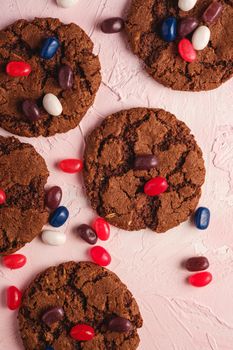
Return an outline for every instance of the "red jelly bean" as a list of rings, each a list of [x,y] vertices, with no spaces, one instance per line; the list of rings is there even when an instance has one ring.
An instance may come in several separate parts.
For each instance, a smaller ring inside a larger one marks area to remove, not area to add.
[[[181,57],[187,62],[193,62],[196,58],[196,52],[194,49],[192,44],[188,39],[184,38],[179,42],[178,46],[178,50]]]
[[[70,336],[74,339],[78,341],[88,341],[93,339],[95,335],[95,331],[94,330],[91,326],[84,324],[80,324],[73,327],[70,332]]]
[[[98,217],[100,218],[95,219],[92,225],[92,227],[95,231],[99,239],[104,241],[109,239],[110,233],[110,227],[107,221],[102,218]]]
[[[92,258],[95,263],[101,266],[106,266],[110,264],[111,262],[111,258],[110,254],[102,247],[100,246],[96,246],[92,248],[91,247],[90,254]]]
[[[76,173],[82,170],[83,168],[83,162],[81,160],[77,159],[64,159],[66,160],[62,160],[59,164],[60,169],[65,172],[71,174]]]
[[[17,310],[15,309],[19,308],[21,302],[22,294],[19,290],[19,289],[14,286],[10,286],[7,290],[7,305],[10,310]]]
[[[14,254],[12,255],[4,256],[2,260],[3,264],[8,268],[13,269],[17,269],[21,268],[26,264],[27,260],[27,259],[24,255],[20,254]]]
[[[189,283],[194,286],[197,287],[202,287],[208,285],[212,280],[212,274],[209,272],[201,272],[190,276],[188,279]]]
[[[28,63],[20,61],[12,61],[7,64],[6,70],[7,74],[13,77],[19,77],[28,76],[31,72],[31,67]]]
[[[6,199],[6,194],[5,193],[1,188],[0,191],[0,205],[5,203]]]
[[[157,177],[150,180],[145,184],[144,189],[145,194],[146,194],[149,196],[157,196],[166,191],[168,187],[168,184],[165,178],[161,177]]]

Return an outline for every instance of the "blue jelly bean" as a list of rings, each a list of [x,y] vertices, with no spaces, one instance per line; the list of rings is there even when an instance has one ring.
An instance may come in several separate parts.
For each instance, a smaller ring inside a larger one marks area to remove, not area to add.
[[[49,346],[47,346],[45,350],[54,350],[53,347]]]
[[[165,41],[170,42],[175,40],[177,35],[177,19],[174,17],[168,17],[163,21],[161,29],[161,33],[162,37]]]
[[[204,207],[200,207],[196,210],[194,218],[194,222],[197,228],[201,230],[205,230],[209,226],[210,218],[210,212],[208,208]]]
[[[51,226],[55,227],[59,227],[63,225],[67,220],[69,216],[69,212],[67,208],[63,206],[60,206],[54,211],[50,217],[50,218],[49,222]]]
[[[40,54],[41,58],[46,59],[51,59],[56,53],[60,45],[60,44],[59,40],[55,37],[50,37],[45,40],[41,49],[41,50]]]

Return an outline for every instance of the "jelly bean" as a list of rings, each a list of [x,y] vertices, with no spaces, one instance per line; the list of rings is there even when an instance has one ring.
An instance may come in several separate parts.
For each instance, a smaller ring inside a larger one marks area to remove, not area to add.
[[[183,11],[190,11],[196,4],[197,0],[179,0],[178,3],[178,7]]]
[[[59,164],[60,169],[65,172],[71,174],[76,173],[82,170],[83,168],[83,162],[79,159],[63,159]]]
[[[73,6],[73,5],[77,4],[79,0],[57,0],[57,5],[64,8],[68,8]]]
[[[177,21],[175,17],[168,17],[163,21],[161,29],[161,35],[164,40],[168,42],[174,41],[176,39],[177,31]]]
[[[144,187],[144,191],[146,195],[151,196],[157,196],[161,194],[167,190],[168,186],[168,184],[165,178],[161,177],[155,177],[147,182]]]
[[[197,287],[202,287],[207,285],[208,284],[212,281],[212,274],[209,272],[208,272],[204,271],[206,272],[201,272],[193,275],[188,278],[189,283],[194,286]]]
[[[93,339],[95,335],[95,331],[94,330],[91,326],[84,324],[80,324],[73,327],[70,332],[70,336],[74,339],[78,341],[88,341]]]
[[[55,55],[57,51],[60,46],[59,40],[55,37],[50,37],[45,40],[41,49],[41,50],[40,54],[41,58],[46,59],[51,59]]]
[[[60,116],[62,113],[63,109],[61,103],[57,97],[53,94],[51,93],[49,93],[45,95],[43,99],[43,106],[44,108],[50,115],[55,116]]]
[[[179,53],[183,60],[187,62],[193,62],[196,58],[196,52],[193,47],[191,42],[188,39],[184,38],[179,42],[178,47]]]
[[[208,6],[208,7],[205,11],[203,15],[203,21],[210,24],[216,21],[219,17],[222,11],[223,6],[222,5],[220,2],[214,1]]]
[[[52,324],[57,322],[61,320],[64,316],[64,311],[62,307],[55,307],[53,308],[48,310],[44,313],[42,317],[42,321],[49,326],[53,325]]]
[[[104,241],[109,239],[110,233],[110,227],[107,221],[102,218],[98,217],[100,218],[95,219],[93,223],[92,222],[92,226],[96,233],[99,239]]]
[[[54,348],[49,346],[47,346],[45,350],[54,350]]]
[[[19,290],[19,289],[14,286],[10,286],[7,290],[7,305],[10,310],[15,310],[19,308],[21,302],[22,294]]]
[[[77,229],[77,231],[81,238],[87,242],[88,243],[92,245],[94,245],[97,241],[97,235],[93,229],[89,226],[85,224],[81,224]]]
[[[63,225],[67,220],[69,216],[69,212],[67,208],[63,206],[60,206],[54,211],[50,217],[49,223],[54,227],[59,227]]]
[[[199,257],[195,257],[189,258],[186,262],[186,266],[187,270],[192,271],[202,271],[208,269],[209,265],[209,262],[207,258],[203,256],[197,256]]]
[[[0,205],[5,203],[6,199],[6,194],[5,193],[1,188],[0,191]]]
[[[59,205],[61,201],[62,197],[62,189],[58,186],[54,186],[50,188],[46,194],[45,202],[46,206],[50,209],[56,209]]]
[[[59,72],[59,84],[62,89],[65,90],[71,89],[73,85],[74,80],[73,77],[73,72],[71,68],[67,65],[63,65],[65,66],[60,67]]]
[[[208,228],[210,220],[210,212],[208,208],[204,207],[199,207],[196,211],[194,217],[194,222],[197,228],[201,230],[204,230]]]
[[[65,244],[66,240],[66,236],[63,232],[48,230],[44,230],[42,233],[41,238],[44,243],[49,245],[56,246],[62,245]]]
[[[2,259],[3,265],[8,268],[13,269],[17,269],[21,268],[26,264],[27,260],[27,259],[24,255],[20,254],[14,254],[12,255],[4,256]]]
[[[36,121],[40,119],[41,117],[39,108],[35,101],[31,100],[25,100],[22,105],[22,108],[25,115],[28,119],[32,121]]]
[[[192,17],[187,17],[182,19],[181,19],[178,26],[178,34],[181,38],[186,36],[191,33],[195,30],[199,23],[197,19]]]
[[[120,317],[116,317],[112,319],[111,319],[109,323],[108,324],[108,329],[113,332],[116,332],[123,333],[131,331],[133,327],[132,323],[127,319]]]
[[[202,50],[208,45],[210,38],[210,31],[208,27],[206,26],[199,26],[195,31],[193,34],[192,39],[193,48],[196,50]]]
[[[28,63],[20,61],[12,61],[7,64],[6,69],[7,74],[13,77],[23,77],[28,76],[31,72],[31,67]]]
[[[101,30],[105,33],[109,33],[109,34],[113,33],[117,33],[123,30],[125,25],[124,21],[122,18],[118,17],[113,17],[115,18],[110,18],[103,21],[101,25]]]
[[[111,262],[111,257],[110,255],[103,247],[99,246],[94,246],[96,247],[91,248],[90,253],[92,258],[95,263],[101,266],[106,266],[110,264]]]
[[[138,155],[135,157],[134,164],[134,169],[137,170],[149,170],[156,167],[158,163],[158,162],[157,158],[153,155],[149,154],[148,155],[144,154],[146,155]]]

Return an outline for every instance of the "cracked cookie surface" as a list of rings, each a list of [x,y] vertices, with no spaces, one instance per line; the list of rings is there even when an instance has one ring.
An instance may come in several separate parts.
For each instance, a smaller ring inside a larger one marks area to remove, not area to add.
[[[19,142],[16,138],[11,137],[7,138],[0,136],[0,188],[4,190],[6,194],[6,203],[0,206],[0,255],[6,255],[15,252],[33,239],[37,235],[41,232],[43,225],[47,223],[48,217],[48,213],[45,208],[44,202],[45,194],[44,188],[49,174],[44,160],[35,150],[31,145]]]
[[[18,317],[21,335],[26,350],[45,350],[46,346],[52,346],[54,350],[133,350],[137,348],[139,343],[139,337],[136,330],[142,326],[142,320],[137,303],[128,289],[115,274],[110,271],[91,262],[68,262],[55,267],[51,267],[37,276],[37,277],[25,291]],[[95,330],[95,336],[91,341],[83,342],[76,341],[69,336],[70,330],[74,325],[84,323],[92,326]],[[120,316],[130,320],[133,325],[133,330],[126,333],[121,333],[111,332],[107,330],[106,324],[113,316]],[[64,318],[60,321],[55,323],[49,327],[42,322],[41,318],[44,312],[53,307],[62,307],[64,311]]]
[[[15,134],[30,137],[42,135],[49,136],[59,133],[63,133],[77,126],[93,102],[101,81],[100,67],[99,58],[92,53],[93,48],[93,44],[91,40],[83,30],[75,24],[62,24],[58,19],[46,18],[37,18],[31,22],[21,19],[0,32],[0,126],[5,129]],[[5,72],[5,66],[10,61],[26,61],[32,66],[32,73],[27,77],[10,77]],[[53,93],[58,97],[63,107],[63,111],[62,115],[58,117],[54,117],[48,114],[42,107],[42,99],[46,93]],[[43,42],[48,36],[54,36],[58,38],[61,45],[53,59],[45,60],[40,57],[40,49]],[[58,78],[58,72],[61,65],[69,65],[72,69],[74,73],[74,84],[71,90],[62,90],[59,85]],[[42,118],[35,122],[29,121],[24,115],[22,109],[22,102],[26,99],[35,99],[39,106]]]
[[[87,140],[87,144],[84,156],[84,178],[87,194],[93,207],[99,215],[107,220],[113,225],[126,230],[139,230],[147,227],[157,232],[164,232],[178,225],[189,217],[197,206],[201,193],[201,189],[205,176],[205,168],[201,150],[187,126],[170,113],[160,109],[135,108],[129,110],[121,111],[106,118],[100,126],[93,131]],[[151,197],[145,195],[143,189],[146,182],[155,176],[161,176],[166,178],[169,186],[167,191],[159,196]],[[133,169],[135,155],[154,154],[158,160],[158,165],[150,171],[138,170]]]
[[[178,49],[179,38],[173,42],[169,43],[162,40],[160,34],[161,21],[170,16],[175,16],[178,20],[187,17],[195,17],[200,21],[200,25],[205,24],[201,21],[203,13],[213,0],[198,0],[194,8],[186,13],[178,9],[178,0],[132,0],[127,20],[126,27],[131,45],[134,53],[138,55],[145,63],[147,72],[157,81],[165,86],[177,90],[198,91],[215,89],[233,76],[233,0],[220,0],[223,6],[222,14],[215,23],[208,25],[211,32],[211,38],[207,47],[201,51],[197,51],[197,59],[192,63],[187,63],[179,56]]]

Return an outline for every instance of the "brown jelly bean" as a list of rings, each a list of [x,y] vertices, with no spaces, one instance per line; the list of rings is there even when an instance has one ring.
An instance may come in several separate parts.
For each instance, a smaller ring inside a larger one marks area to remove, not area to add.
[[[25,100],[22,105],[22,108],[25,115],[30,121],[36,121],[41,118],[40,111],[38,106],[35,101],[31,100]]]
[[[60,68],[59,73],[59,84],[62,89],[65,90],[71,89],[73,86],[74,79],[73,76],[73,72],[71,68],[67,65],[64,65]]]
[[[123,30],[124,28],[124,21],[123,19],[119,17],[114,17],[116,18],[110,18],[103,21],[101,25],[101,30],[105,33],[111,34],[112,33],[117,33]]]
[[[42,321],[49,326],[61,320],[64,316],[64,312],[63,308],[59,307],[55,307],[45,312],[42,317]]]
[[[197,28],[198,24],[199,24],[197,19],[192,17],[187,17],[183,19],[179,22],[178,29],[178,36],[181,37],[185,37],[189,34],[191,33]]]
[[[120,317],[114,317],[113,320],[112,318],[108,324],[108,329],[113,332],[115,332],[124,333],[129,331],[132,330],[133,327],[131,322],[128,320],[124,318]]]
[[[158,162],[157,158],[153,155],[147,154],[149,155],[139,155],[135,157],[134,165],[134,169],[137,170],[149,170],[153,168],[155,168],[158,163]]]
[[[192,271],[202,271],[208,269],[209,266],[209,262],[207,258],[203,256],[198,256],[200,257],[193,257],[187,260],[186,262],[186,266],[187,270]]]
[[[81,224],[77,229],[77,231],[81,238],[87,242],[88,243],[92,245],[94,245],[97,241],[97,235],[95,231],[89,226],[85,224]]]
[[[213,1],[205,11],[203,15],[203,20],[207,23],[212,23],[217,20],[220,15],[222,11],[222,7],[223,7],[221,3],[219,2]]]
[[[46,194],[46,196],[45,203],[48,208],[53,210],[54,209],[58,208],[62,198],[62,191],[60,187],[58,186],[53,186],[53,187],[49,189],[49,190]]]

